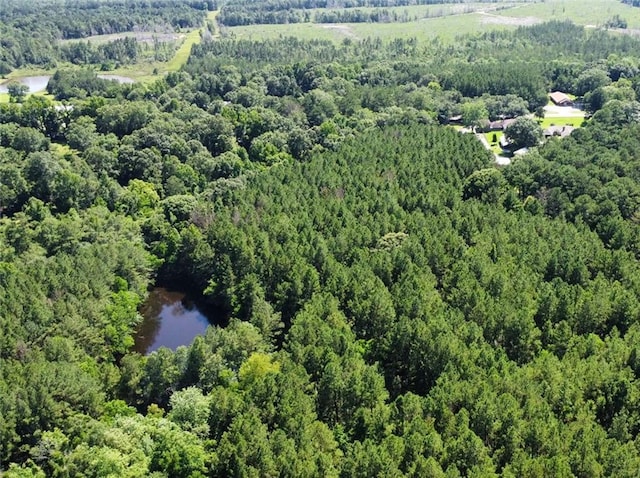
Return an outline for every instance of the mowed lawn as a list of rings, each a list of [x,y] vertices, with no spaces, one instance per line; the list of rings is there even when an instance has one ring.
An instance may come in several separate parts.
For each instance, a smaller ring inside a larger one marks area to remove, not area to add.
[[[580,118],[580,117],[571,116],[573,117],[546,117],[543,119],[538,121],[542,128],[547,128],[551,126],[567,126],[580,127],[584,121],[584,117]]]
[[[483,133],[487,141],[491,147],[491,151],[495,154],[502,154],[503,152],[500,146],[499,142],[501,138],[504,134],[502,131],[494,131],[492,132]],[[496,141],[493,140],[495,134]]]
[[[581,116],[574,114],[571,116],[563,116],[551,114],[542,119],[536,119],[543,130],[553,126],[571,126],[575,128],[578,128],[582,126],[585,120],[584,111]],[[502,152],[499,142],[504,133],[503,131],[492,131],[483,134],[489,144],[490,144],[492,153],[501,154]]]

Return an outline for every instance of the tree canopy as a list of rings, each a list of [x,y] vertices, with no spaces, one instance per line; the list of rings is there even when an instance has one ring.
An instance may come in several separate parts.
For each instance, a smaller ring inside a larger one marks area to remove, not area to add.
[[[589,476],[634,476],[640,468],[638,396],[640,392],[640,205],[638,40],[556,22],[463,38],[454,45],[402,40],[351,40],[337,44],[318,40],[218,38],[195,44],[185,68],[149,83],[121,84],[100,80],[94,72],[68,65],[52,75],[48,96],[33,95],[0,105],[0,470],[4,476],[297,476]],[[224,314],[224,320],[188,345],[141,355],[131,350],[146,293],[154,284],[178,287]],[[564,87],[598,105],[589,121],[566,138],[553,138],[539,145],[539,125],[526,115],[546,102],[547,91]],[[466,122],[520,116],[506,132],[519,145],[539,147],[502,168],[476,137],[446,125],[459,114]],[[249,19],[289,10],[278,3],[229,2],[222,11]],[[31,6],[11,1],[3,28],[40,18]],[[208,3],[157,3],[160,17],[186,9],[200,19]],[[67,1],[71,9],[124,13],[121,3]],[[156,4],[131,1],[133,20]],[[562,44],[567,56],[550,62],[548,53]],[[292,2],[291,8],[307,10],[326,4]],[[88,28],[88,18],[74,20]]]

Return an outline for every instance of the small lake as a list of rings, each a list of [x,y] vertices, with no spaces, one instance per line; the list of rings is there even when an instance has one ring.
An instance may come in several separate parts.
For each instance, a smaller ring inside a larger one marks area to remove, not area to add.
[[[30,76],[18,77],[7,80],[0,80],[0,93],[8,93],[8,86],[12,81],[16,81],[25,85],[29,88],[28,92],[33,93],[43,91],[45,90],[51,77],[50,75],[44,75],[40,76]],[[131,78],[119,75],[105,74],[97,74],[98,78],[109,80],[114,80],[122,84],[131,84],[136,82]]]
[[[210,322],[208,318],[194,302],[184,293],[156,286],[150,293],[140,311],[144,319],[140,325],[134,338],[135,342],[133,350],[142,354],[148,354],[161,347],[165,347],[175,350],[178,346],[191,344],[195,337],[204,334]]]
[[[0,84],[0,93],[8,93],[8,86],[12,81],[16,81],[25,85],[29,88],[28,92],[32,93],[41,91],[45,90],[51,76],[45,76],[31,76],[19,77],[9,80],[0,80],[0,81],[4,81]]]

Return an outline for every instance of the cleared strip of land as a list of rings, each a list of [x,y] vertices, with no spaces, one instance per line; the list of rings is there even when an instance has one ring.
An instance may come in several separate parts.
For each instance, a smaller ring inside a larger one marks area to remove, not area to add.
[[[182,44],[174,56],[166,65],[165,70],[169,72],[173,71],[177,71],[188,61],[192,46],[200,42],[202,38],[202,34],[208,26],[207,24],[212,24],[216,28],[216,32],[212,32],[213,36],[218,36],[216,18],[218,14],[218,11],[212,11],[207,16],[207,21],[204,27],[198,30],[195,30],[187,34]]]
[[[177,71],[186,64],[193,46],[201,41],[203,32],[211,25],[217,30],[211,34],[215,37],[219,35],[216,20],[218,11],[208,12],[206,23],[202,28],[193,30],[184,35],[184,40],[172,58],[167,62],[153,62],[139,63],[119,68],[109,73],[125,76],[129,77],[141,82],[153,82],[167,73]]]

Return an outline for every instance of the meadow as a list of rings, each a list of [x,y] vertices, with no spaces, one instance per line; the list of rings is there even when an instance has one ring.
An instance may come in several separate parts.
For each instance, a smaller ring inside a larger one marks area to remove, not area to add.
[[[194,29],[184,33],[166,34],[160,34],[158,38],[171,39],[181,42],[173,57],[168,62],[152,61],[143,61],[130,65],[125,65],[105,73],[131,78],[139,82],[147,83],[157,80],[167,73],[177,71],[187,62],[193,45],[200,42],[205,27]],[[50,69],[36,68],[21,68],[10,73],[6,78],[43,75],[53,75],[58,68],[75,67],[71,64],[61,63],[55,68]],[[114,35],[100,35],[81,40],[102,43],[126,36],[132,36],[142,41],[147,37],[154,34],[150,32],[139,32]],[[212,32],[214,37],[218,36],[216,18],[218,11],[208,13],[206,25],[211,26],[216,30]],[[0,103],[5,103],[9,101],[8,94],[0,93]],[[79,40],[66,40],[70,42]]]
[[[429,18],[425,18],[408,22],[384,23],[353,23],[331,24],[304,23],[275,25],[256,25],[222,28],[222,34],[230,37],[252,39],[271,39],[286,36],[293,36],[305,39],[322,39],[340,42],[346,38],[361,39],[370,37],[388,40],[395,38],[416,38],[420,40],[431,40],[437,38],[447,41],[454,41],[459,35],[503,29],[514,29],[514,25],[491,24],[484,21],[483,16],[476,13],[471,13]]]
[[[549,0],[539,3],[523,3],[507,11],[503,10],[494,13],[498,16],[516,18],[535,18],[540,21],[559,20],[569,20],[577,24],[593,27],[603,26],[606,21],[617,15],[628,23],[628,29],[640,29],[640,8],[630,6],[618,0]]]
[[[460,35],[497,30],[512,29],[551,20],[570,20],[577,24],[593,27],[603,26],[608,20],[617,15],[628,23],[628,29],[624,33],[639,33],[634,30],[640,28],[640,9],[624,4],[617,0],[548,0],[541,2],[533,2],[446,4],[422,6],[395,7],[382,9],[413,20],[405,22],[385,23],[348,23],[326,24],[306,23],[274,25],[255,25],[232,27],[224,27],[222,33],[236,38],[264,39],[285,36],[294,36],[305,39],[315,38],[341,41],[347,38],[357,39],[371,37],[387,40],[394,38],[416,38],[420,40],[431,40],[438,38],[443,41],[454,41]],[[363,7],[363,11],[372,11]]]

